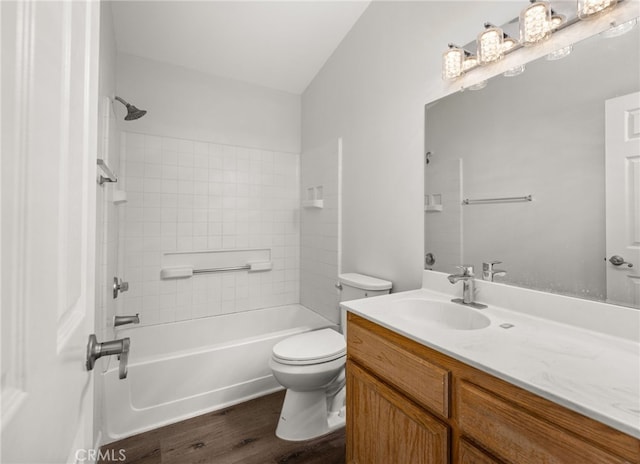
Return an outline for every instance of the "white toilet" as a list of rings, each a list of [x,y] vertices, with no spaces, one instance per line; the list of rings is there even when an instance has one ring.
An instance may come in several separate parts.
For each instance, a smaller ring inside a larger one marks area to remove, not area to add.
[[[279,438],[292,441],[308,440],[331,432],[345,425],[345,379],[346,345],[345,336],[330,328],[326,328],[292,336],[276,344],[273,349],[270,366],[276,379],[287,390],[276,433]],[[347,301],[390,293],[391,282],[355,273],[348,273],[339,275],[341,292],[340,301]],[[344,334],[346,327],[346,312],[341,310],[341,326]]]

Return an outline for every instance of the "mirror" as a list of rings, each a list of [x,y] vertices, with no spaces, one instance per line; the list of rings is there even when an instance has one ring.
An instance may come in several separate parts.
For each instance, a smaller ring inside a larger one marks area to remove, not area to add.
[[[515,77],[493,77],[484,89],[453,94],[426,105],[425,222],[425,253],[431,253],[435,261],[425,260],[425,268],[450,273],[463,263],[473,265],[478,279],[482,277],[482,262],[502,261],[494,267],[507,275],[496,274],[494,281],[540,290],[637,307],[640,296],[640,106],[640,27],[613,39],[597,35],[574,45],[572,54],[560,60],[550,61],[543,59],[528,63],[524,73]],[[612,130],[624,123],[606,123],[612,117],[605,114],[613,99],[630,94],[632,106],[623,110],[626,137],[636,152],[626,160],[615,165],[619,172],[604,168],[613,151],[605,139]],[[616,265],[609,261],[615,255],[622,256],[625,263]],[[611,243],[618,234],[629,243]]]

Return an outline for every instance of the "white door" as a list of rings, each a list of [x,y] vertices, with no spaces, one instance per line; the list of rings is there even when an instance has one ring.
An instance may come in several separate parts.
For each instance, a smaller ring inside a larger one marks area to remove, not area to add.
[[[87,1],[23,1],[0,1],[2,51],[1,60],[1,228],[1,375],[1,413],[0,460],[4,463],[44,463],[83,462],[89,455],[84,450],[93,446],[93,374],[86,371],[84,364],[87,337],[93,331],[94,309],[95,213],[97,124],[99,3]]]
[[[607,300],[612,303],[638,307],[640,303],[640,91],[628,95],[607,100],[605,105],[606,125],[606,238]]]

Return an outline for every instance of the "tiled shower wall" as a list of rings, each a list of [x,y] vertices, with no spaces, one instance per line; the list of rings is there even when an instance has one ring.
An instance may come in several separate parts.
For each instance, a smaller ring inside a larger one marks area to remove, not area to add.
[[[142,324],[162,323],[295,303],[299,303],[299,156],[294,154],[132,133],[124,133],[122,144],[124,187],[127,195],[120,235],[121,247],[122,278],[130,283],[130,290],[121,296],[120,314],[140,314]],[[161,280],[160,274],[163,252],[247,249],[270,248],[273,265],[272,271],[262,272],[233,271],[197,275],[187,279]]]

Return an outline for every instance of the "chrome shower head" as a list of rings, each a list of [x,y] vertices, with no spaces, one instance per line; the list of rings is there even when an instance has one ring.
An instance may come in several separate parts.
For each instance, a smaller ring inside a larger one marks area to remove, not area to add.
[[[121,98],[115,95],[115,100],[119,101],[125,105],[127,109],[127,114],[124,119],[128,121],[138,119],[145,115],[148,112],[145,110],[141,110],[134,106],[130,104]]]

